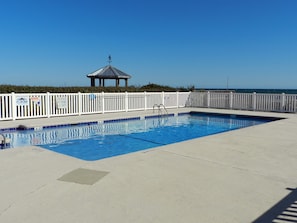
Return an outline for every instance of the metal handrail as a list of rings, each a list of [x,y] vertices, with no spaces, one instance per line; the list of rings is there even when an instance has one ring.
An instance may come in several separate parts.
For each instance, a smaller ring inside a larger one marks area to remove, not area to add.
[[[160,104],[160,108],[162,106],[164,110],[166,113],[167,116],[168,114],[168,112],[164,104]]]
[[[164,115],[162,111],[162,107],[163,109],[166,113],[167,116],[168,114],[168,112],[164,104],[154,104],[153,109],[153,113],[155,111],[155,107],[159,108],[158,109],[158,115],[160,116]]]
[[[1,135],[3,139],[1,143],[1,140],[0,143],[1,149],[5,149],[6,145],[10,142],[7,140],[9,138],[6,138],[4,134],[0,133],[0,137]]]

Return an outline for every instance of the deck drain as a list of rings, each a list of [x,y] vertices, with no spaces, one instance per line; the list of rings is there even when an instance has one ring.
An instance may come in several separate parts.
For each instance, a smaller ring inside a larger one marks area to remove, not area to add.
[[[93,170],[81,168],[78,168],[64,175],[57,180],[68,182],[71,182],[81,184],[92,185],[98,181],[102,178],[109,173],[109,172]]]

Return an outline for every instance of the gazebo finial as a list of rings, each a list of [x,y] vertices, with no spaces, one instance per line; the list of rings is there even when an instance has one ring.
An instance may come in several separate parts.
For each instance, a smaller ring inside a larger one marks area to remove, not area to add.
[[[108,56],[108,60],[109,66],[111,64],[112,60],[111,55]]]

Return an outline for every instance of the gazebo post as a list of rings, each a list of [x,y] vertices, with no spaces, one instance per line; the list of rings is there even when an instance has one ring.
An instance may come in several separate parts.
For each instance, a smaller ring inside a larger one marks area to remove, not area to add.
[[[102,83],[101,82],[101,78],[99,78],[99,86],[100,88]]]
[[[95,87],[95,78],[91,78],[91,87]]]
[[[125,86],[127,89],[128,85],[128,79],[125,79]]]

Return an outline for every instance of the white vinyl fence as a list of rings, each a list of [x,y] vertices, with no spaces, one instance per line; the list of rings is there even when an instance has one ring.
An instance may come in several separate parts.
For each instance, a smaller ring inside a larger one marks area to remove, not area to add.
[[[153,109],[155,105],[163,104],[167,108],[172,108],[185,107],[190,92],[152,92],[130,93],[127,92],[123,93],[79,93],[41,93],[19,94],[15,93],[7,94],[0,94],[0,120],[10,120],[47,117],[75,115],[90,114],[112,112],[123,112]]]
[[[192,92],[190,95],[186,105],[188,107],[197,107],[214,108],[229,109],[246,110],[257,111],[284,112],[297,113],[297,94],[273,94],[251,93],[245,93],[223,92],[214,92],[208,91],[206,92]]]

